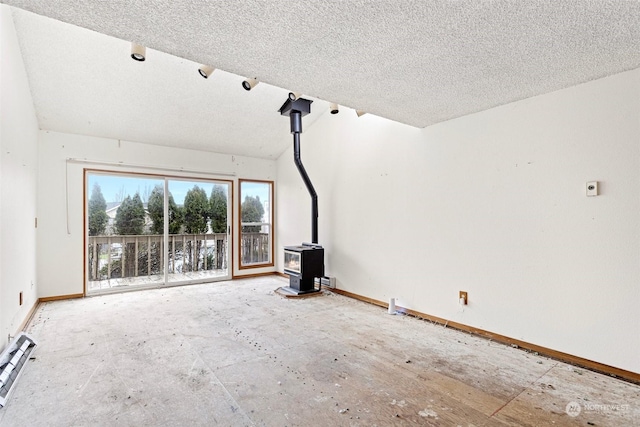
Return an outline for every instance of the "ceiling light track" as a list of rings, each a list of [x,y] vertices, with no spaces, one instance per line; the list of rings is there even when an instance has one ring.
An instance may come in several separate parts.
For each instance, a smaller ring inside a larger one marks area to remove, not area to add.
[[[144,46],[131,42],[131,57],[137,61],[145,61],[146,57],[146,49]],[[215,68],[205,64],[203,64],[198,68],[198,72],[203,78],[208,79],[215,70]],[[245,90],[249,91],[259,84],[259,79],[255,78],[247,78],[242,82],[242,86]],[[301,98],[303,94],[300,92],[289,92],[288,99],[290,102],[294,102]],[[330,114],[334,115],[339,113],[339,105],[336,103],[330,103]],[[358,118],[367,113],[363,110],[355,110]]]

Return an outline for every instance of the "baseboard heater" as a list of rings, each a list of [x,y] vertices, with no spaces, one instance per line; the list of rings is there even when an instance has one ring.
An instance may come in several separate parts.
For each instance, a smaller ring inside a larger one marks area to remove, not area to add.
[[[316,278],[314,280],[314,284],[319,285],[319,287],[335,289],[336,285],[336,278],[334,277],[322,276],[324,277]]]
[[[25,367],[26,363],[29,359],[37,344],[28,334],[22,332],[15,337],[13,341],[0,356],[0,407],[4,407],[14,386]]]

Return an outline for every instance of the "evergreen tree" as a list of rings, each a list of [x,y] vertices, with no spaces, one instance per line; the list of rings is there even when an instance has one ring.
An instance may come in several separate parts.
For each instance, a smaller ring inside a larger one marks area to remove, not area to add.
[[[150,195],[148,200],[148,209],[149,215],[152,221],[152,225],[151,230],[153,234],[164,234],[164,190],[162,185],[155,186]],[[179,234],[182,224],[182,213],[180,207],[177,206],[171,193],[169,193],[169,234]]]
[[[104,235],[105,233],[109,218],[106,212],[107,205],[98,183],[95,183],[92,190],[91,196],[88,202],[88,221],[89,235],[92,236]],[[90,245],[88,256],[88,264],[91,268],[90,269],[91,279],[95,280],[98,278],[93,276],[93,272],[99,271],[100,263],[100,252],[103,245],[99,244],[97,245]]]
[[[152,222],[151,229],[152,234],[164,234],[164,190],[162,185],[156,185],[151,192],[148,199],[148,210],[149,216]]]
[[[182,208],[176,204],[170,192],[169,197],[169,234],[180,234],[183,225],[184,213]]]
[[[95,183],[92,190],[91,196],[88,203],[89,236],[103,235],[105,232],[108,221],[108,217],[106,210],[107,205],[99,185]]]
[[[224,187],[217,184],[213,186],[210,198],[210,210],[211,228],[213,233],[227,233],[227,196]]]
[[[128,195],[124,198],[116,213],[115,222],[115,229],[117,234],[122,235],[140,235],[144,233],[145,217],[145,213],[144,206],[140,197],[139,193],[136,193],[133,198]],[[135,243],[127,243],[123,245],[123,256],[126,261],[122,267],[121,277],[133,277],[135,274],[135,259],[138,255],[135,250]]]
[[[199,234],[207,232],[210,207],[208,199],[205,190],[196,185],[186,193],[184,204],[184,220],[185,232],[189,234]],[[188,241],[186,250],[188,255],[188,265],[183,266],[183,271],[192,271],[197,269],[200,262],[202,243],[198,238],[193,246],[192,241]]]
[[[225,187],[216,183],[212,189],[209,202],[210,206],[210,215],[211,229],[213,233],[227,233],[227,195]],[[225,240],[218,237],[215,242],[215,249],[214,253],[210,255],[210,261],[207,266],[209,268],[222,269],[225,261]]]
[[[184,224],[186,233],[191,234],[205,233],[207,229],[210,208],[208,199],[205,191],[196,185],[187,192],[184,203]]]
[[[128,194],[122,202],[117,211],[115,219],[115,225],[116,233],[120,235],[138,235],[143,234],[145,221],[145,212],[143,204],[139,194],[137,192],[132,199]]]
[[[260,199],[257,195],[254,197],[250,196],[246,196],[241,206],[241,220],[243,223],[262,222],[262,218],[264,214],[264,208]],[[255,233],[261,231],[261,226],[242,226],[242,232],[249,233],[253,232]]]

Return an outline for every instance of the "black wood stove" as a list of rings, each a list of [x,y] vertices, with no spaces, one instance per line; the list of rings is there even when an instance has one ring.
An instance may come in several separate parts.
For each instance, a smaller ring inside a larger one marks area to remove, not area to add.
[[[291,132],[293,136],[294,146],[294,161],[311,197],[312,204],[311,208],[312,218],[312,243],[303,243],[299,246],[285,246],[284,251],[284,272],[290,276],[290,285],[285,291],[298,295],[317,291],[314,285],[314,279],[324,277],[324,249],[318,243],[318,197],[302,163],[300,153],[300,133],[302,133],[302,117],[310,112],[310,106],[312,101],[301,98],[295,98],[291,93],[289,98],[282,106],[279,111],[282,115],[290,117]]]
[[[284,249],[284,272],[290,276],[290,288],[297,294],[307,293],[316,291],[314,283],[314,278],[320,278],[324,276],[324,250],[321,245],[304,243],[299,246],[286,246]]]

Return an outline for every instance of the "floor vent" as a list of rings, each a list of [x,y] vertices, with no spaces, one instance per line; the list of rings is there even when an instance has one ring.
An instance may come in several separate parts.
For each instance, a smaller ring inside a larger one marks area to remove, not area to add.
[[[0,356],[0,407],[4,407],[8,399],[14,385],[22,372],[24,371],[25,365],[37,344],[28,334],[21,332],[5,350]]]

